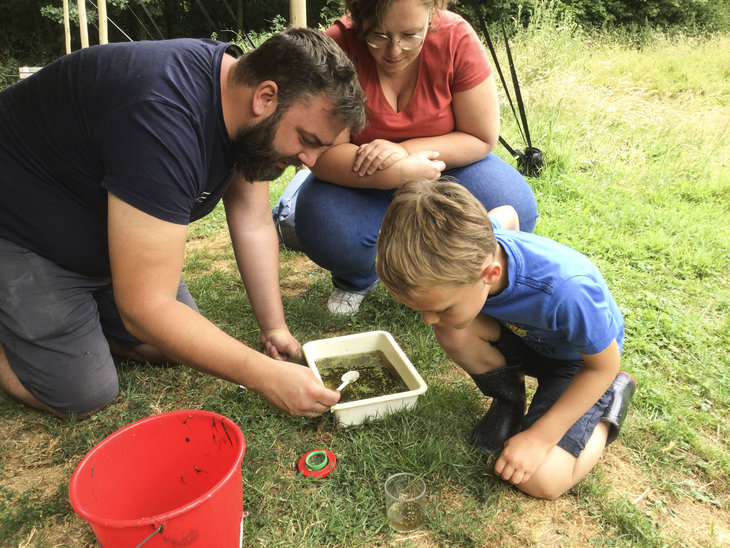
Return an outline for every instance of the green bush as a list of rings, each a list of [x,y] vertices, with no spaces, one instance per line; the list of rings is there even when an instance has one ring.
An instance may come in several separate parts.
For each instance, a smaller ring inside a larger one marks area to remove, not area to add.
[[[18,61],[7,52],[0,52],[0,90],[16,82],[18,78],[19,65]]]
[[[665,30],[679,28],[686,32],[726,30],[730,29],[730,0],[606,0],[600,3],[593,0],[461,0],[454,4],[454,8],[476,23],[476,18],[473,8],[474,2],[478,2],[485,18],[488,22],[508,21],[517,21],[525,27],[531,22],[535,14],[545,10],[554,11],[558,19],[567,15],[582,27],[589,29],[598,28],[611,29],[617,27],[627,27],[634,30],[647,27]]]

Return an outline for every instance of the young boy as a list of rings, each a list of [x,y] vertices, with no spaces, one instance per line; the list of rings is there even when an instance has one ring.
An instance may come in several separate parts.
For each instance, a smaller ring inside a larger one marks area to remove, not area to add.
[[[400,187],[384,219],[377,246],[379,279],[396,300],[421,312],[424,323],[433,325],[437,340],[448,356],[469,373],[484,395],[493,398],[490,408],[472,432],[472,443],[488,455],[499,455],[493,470],[528,495],[554,500],[574,486],[595,466],[606,445],[616,439],[637,384],[629,374],[618,371],[625,327],[622,316],[597,268],[584,255],[552,240],[528,233],[494,228],[484,207],[462,186],[447,181],[413,181]],[[526,415],[524,374],[538,378],[538,386]]]

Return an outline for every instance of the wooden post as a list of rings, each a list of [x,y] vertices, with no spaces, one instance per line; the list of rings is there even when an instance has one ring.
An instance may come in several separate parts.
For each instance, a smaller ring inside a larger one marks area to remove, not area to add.
[[[67,54],[71,52],[71,41],[70,26],[69,7],[68,0],[63,0],[63,17],[65,40],[65,45]]]
[[[106,0],[98,0],[97,4],[98,6],[98,17],[99,39],[99,44],[108,44],[108,26],[107,15]]]
[[[85,0],[77,0],[78,11],[79,17],[79,22],[81,42],[81,47],[84,48],[89,47],[89,42],[87,20],[85,2]]]
[[[306,0],[290,0],[290,22],[291,26],[296,27],[307,27],[306,16]]]

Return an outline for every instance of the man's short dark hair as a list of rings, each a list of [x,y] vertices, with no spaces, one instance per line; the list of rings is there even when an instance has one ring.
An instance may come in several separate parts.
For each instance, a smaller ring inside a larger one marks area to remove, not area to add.
[[[236,82],[253,87],[268,79],[277,83],[279,107],[284,111],[299,100],[324,94],[333,102],[335,114],[354,134],[364,128],[366,119],[364,106],[365,96],[359,83],[356,70],[352,62],[332,38],[320,31],[303,28],[290,28],[272,36],[255,49],[248,52],[237,66],[235,74]]]

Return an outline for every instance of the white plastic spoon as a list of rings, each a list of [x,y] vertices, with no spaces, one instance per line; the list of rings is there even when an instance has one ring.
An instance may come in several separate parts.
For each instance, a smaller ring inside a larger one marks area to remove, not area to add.
[[[340,391],[345,388],[348,384],[357,380],[360,375],[358,371],[347,371],[341,376],[342,384],[335,390]]]

